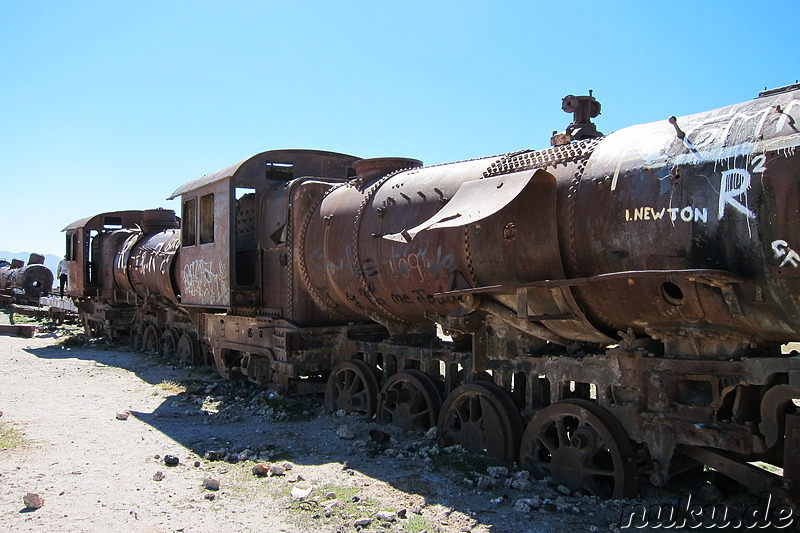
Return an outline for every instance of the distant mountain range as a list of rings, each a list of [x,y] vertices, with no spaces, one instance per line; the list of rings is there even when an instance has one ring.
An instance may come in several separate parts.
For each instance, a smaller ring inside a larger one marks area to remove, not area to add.
[[[22,252],[14,253],[6,251],[0,251],[0,259],[5,259],[9,262],[14,259],[19,259],[23,261],[27,264],[31,254],[31,252]],[[45,254],[45,265],[54,273],[54,280],[56,274],[58,265],[61,259],[59,256],[51,254]]]

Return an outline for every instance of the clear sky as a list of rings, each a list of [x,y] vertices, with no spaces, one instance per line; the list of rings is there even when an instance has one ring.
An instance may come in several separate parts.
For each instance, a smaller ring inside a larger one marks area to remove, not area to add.
[[[164,200],[182,184],[268,149],[305,148],[338,151],[362,157],[403,156],[434,164],[527,148],[546,148],[553,130],[563,130],[572,118],[560,110],[562,96],[593,91],[603,107],[597,125],[605,134],[629,125],[698,112],[751,99],[761,90],[793,83],[800,77],[797,37],[800,1],[612,1],[524,2],[406,0],[398,2],[96,0],[92,1],[0,1],[0,250],[63,254],[63,228],[75,220],[105,211],[164,207],[178,209],[177,201]]]

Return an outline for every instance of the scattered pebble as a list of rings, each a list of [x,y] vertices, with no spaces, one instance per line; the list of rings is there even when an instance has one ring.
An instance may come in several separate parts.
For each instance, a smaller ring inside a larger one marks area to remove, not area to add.
[[[130,413],[126,411],[116,412],[116,418],[117,420],[121,420],[123,421],[128,419],[130,415]]]
[[[369,431],[369,435],[372,441],[376,443],[382,443],[390,441],[390,435],[383,431],[378,429],[372,429]]]
[[[496,478],[488,476],[480,476],[477,481],[477,488],[483,490],[490,488],[495,486],[497,481]]]
[[[269,472],[270,465],[266,463],[260,463],[255,465],[252,469],[252,473],[256,476],[261,477],[267,476]]]
[[[36,493],[28,493],[23,497],[23,501],[26,509],[38,509],[42,507],[44,503],[44,499]]]
[[[219,450],[217,451],[213,450],[211,451],[207,451],[204,455],[205,460],[214,461],[225,459],[226,453],[224,450]]]
[[[532,483],[527,479],[514,479],[511,483],[511,487],[517,490],[526,491],[532,489]]]
[[[370,525],[373,519],[369,518],[361,518],[356,520],[355,520],[353,524],[354,527],[365,527]]]
[[[508,475],[509,471],[507,467],[497,466],[492,467],[487,467],[487,474],[493,478],[497,479],[501,477],[504,477]]]
[[[164,458],[164,463],[168,466],[175,466],[179,465],[180,462],[178,457],[173,455],[165,455]]]
[[[378,520],[386,522],[395,522],[397,519],[397,513],[393,512],[383,511],[379,511],[375,516]]]
[[[212,478],[205,478],[203,481],[203,485],[206,489],[215,491],[219,490],[220,486],[220,484],[219,480]]]
[[[336,434],[340,439],[347,440],[351,440],[355,439],[354,433],[345,425],[339,427]]]
[[[153,476],[153,480],[156,481],[162,481],[164,478],[165,477],[162,471],[157,471]]]

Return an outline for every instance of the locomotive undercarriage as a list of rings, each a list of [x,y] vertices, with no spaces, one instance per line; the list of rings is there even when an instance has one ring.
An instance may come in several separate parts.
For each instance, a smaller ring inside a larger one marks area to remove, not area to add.
[[[135,349],[140,349],[147,352],[157,352],[168,357],[176,356],[187,365],[207,365],[211,362],[207,348],[200,343],[196,328],[185,310],[172,306],[164,306],[163,302],[142,300],[133,296],[136,306],[126,299],[116,299],[114,305],[107,300],[96,300],[92,298],[77,299],[76,303],[82,318],[85,334],[91,338],[103,338],[110,341],[130,344]]]
[[[431,335],[391,338],[383,328],[373,325],[301,328],[279,319],[203,314],[204,332],[219,373],[229,379],[243,379],[291,393],[325,393],[325,405],[331,410],[359,412],[407,429],[423,431],[436,425],[441,441],[518,462],[541,477],[548,476],[575,490],[615,498],[635,495],[640,479],[660,487],[682,472],[704,463],[758,492],[769,491],[777,498],[797,502],[800,476],[790,452],[800,447],[800,418],[795,399],[800,397],[800,360],[795,356],[741,358],[721,361],[670,357],[654,352],[652,342],[631,340],[610,348],[572,352],[551,343],[546,345],[491,315],[476,315],[445,321],[447,325],[473,328],[470,334],[455,334],[450,343]],[[783,477],[751,464],[757,461],[785,469]]]
[[[705,464],[758,492],[769,491],[776,498],[797,502],[800,472],[791,451],[800,448],[800,416],[796,399],[800,397],[800,358],[794,355],[713,360],[671,356],[650,339],[637,339],[625,333],[621,344],[607,349],[585,345],[578,351],[542,341],[515,327],[509,317],[473,312],[460,317],[435,317],[452,337],[449,342],[436,336],[434,328],[411,335],[390,337],[385,327],[374,324],[357,324],[335,327],[302,328],[282,319],[168,309],[162,305],[113,307],[88,299],[79,303],[89,335],[130,341],[135,347],[178,357],[190,365],[213,364],[224,378],[246,380],[288,393],[324,393],[328,409],[362,413],[418,432],[436,426],[442,442],[516,461],[541,477],[548,476],[575,490],[615,498],[635,495],[639,479],[661,487],[684,470]],[[783,477],[751,464],[757,461],[784,469]]]
[[[410,430],[424,431],[436,425],[442,442],[501,457],[576,490],[614,498],[635,495],[639,479],[661,487],[683,471],[704,463],[758,492],[767,491],[786,501],[797,501],[800,473],[790,451],[800,448],[800,416],[795,399],[800,398],[800,359],[796,355],[708,360],[665,355],[652,340],[626,336],[620,345],[605,349],[585,345],[578,351],[539,340],[515,327],[508,317],[473,312],[461,317],[437,317],[453,340],[445,342],[431,331],[391,337],[384,327],[374,324],[357,324],[335,327],[302,328],[282,319],[172,310],[161,305],[112,307],[89,299],[79,302],[88,334],[130,341],[134,347],[178,357],[190,365],[213,364],[224,378],[246,380],[289,393],[324,393],[328,409],[362,413]],[[757,460],[784,470],[783,477],[751,464]]]
[[[95,338],[103,338],[116,341],[129,341],[131,337],[131,329],[136,309],[130,306],[114,306],[107,303],[90,299],[83,299],[76,302],[87,336]]]

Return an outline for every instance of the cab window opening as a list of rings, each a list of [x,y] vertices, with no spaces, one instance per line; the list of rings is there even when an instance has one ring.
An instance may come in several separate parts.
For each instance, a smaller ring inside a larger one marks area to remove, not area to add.
[[[200,223],[200,244],[206,244],[214,242],[214,194],[208,194],[200,197],[200,211],[199,215]]]
[[[182,246],[193,246],[196,244],[197,228],[197,209],[196,205],[197,201],[194,197],[183,202],[183,208],[182,219],[183,223],[182,232]]]

